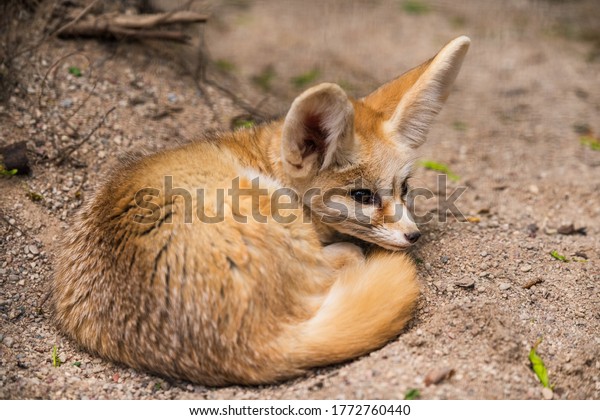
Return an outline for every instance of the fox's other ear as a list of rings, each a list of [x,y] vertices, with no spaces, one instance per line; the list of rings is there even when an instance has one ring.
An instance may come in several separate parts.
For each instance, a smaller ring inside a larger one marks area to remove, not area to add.
[[[451,87],[459,71],[470,44],[470,39],[465,36],[461,36],[448,43],[435,57],[409,71],[398,78],[384,85],[370,95],[363,99],[368,106],[382,113],[386,119],[385,128],[392,137],[413,148],[420,146],[425,140],[428,131],[434,118],[439,112],[450,92]]]
[[[354,150],[354,108],[346,94],[337,84],[323,83],[307,90],[295,99],[285,119],[283,126],[281,149],[284,167],[287,173],[296,178],[305,178],[333,165],[343,166],[349,162]]]

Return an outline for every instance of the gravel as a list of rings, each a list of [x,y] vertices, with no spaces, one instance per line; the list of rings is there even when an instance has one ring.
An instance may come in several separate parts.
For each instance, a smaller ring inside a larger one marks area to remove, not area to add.
[[[237,26],[240,11],[230,6],[220,8],[219,25],[207,24],[207,43],[216,56],[236,63],[235,91],[252,103],[262,103],[265,94],[250,82],[268,63],[276,67],[276,76],[263,110],[281,114],[299,92],[288,80],[313,64],[323,70],[317,82],[343,80],[353,95],[360,96],[439,49],[441,39],[451,39],[457,31],[439,23],[450,16],[465,16],[464,32],[470,34],[474,43],[450,98],[420,152],[423,158],[445,163],[461,178],[441,186],[436,173],[417,166],[411,186],[434,191],[433,198],[415,203],[421,215],[432,210],[433,220],[420,226],[424,236],[409,253],[416,260],[422,295],[406,331],[382,349],[342,365],[315,369],[303,377],[271,386],[213,388],[162,378],[95,358],[55,330],[46,298],[53,272],[55,246],[79,209],[121,155],[142,150],[156,151],[202,135],[206,131],[228,128],[231,117],[246,113],[218,90],[207,86],[211,107],[176,62],[134,43],[108,51],[104,44],[93,40],[61,41],[51,39],[40,48],[15,58],[21,79],[1,114],[0,143],[25,140],[33,158],[33,176],[0,180],[0,398],[137,399],[375,398],[402,399],[408,389],[418,388],[423,398],[497,399],[502,398],[600,399],[600,327],[597,316],[600,299],[600,207],[596,198],[600,189],[600,153],[584,147],[571,126],[587,122],[596,134],[600,92],[592,89],[600,71],[600,62],[584,60],[591,43],[547,35],[549,29],[591,3],[584,1],[543,9],[512,1],[481,7],[478,2],[452,2],[417,19],[402,12],[395,2],[356,3],[353,9],[362,19],[346,19],[337,8],[326,8],[316,1],[309,8],[302,2],[252,2],[244,13],[257,18]],[[68,121],[86,135],[110,107],[118,106],[102,126],[60,166],[55,159],[75,141],[63,121],[82,103],[82,109]],[[466,216],[477,216],[479,223],[459,222],[451,216],[444,222],[437,211],[437,200],[460,186],[468,187],[456,204]],[[538,354],[544,359],[554,391],[543,388],[529,367],[528,352],[541,336]],[[426,374],[446,367],[455,373],[425,388]],[[567,224],[587,227],[587,235],[559,235],[555,228]],[[312,54],[291,54],[285,42],[269,43],[263,28],[269,27],[272,39],[287,40]],[[95,66],[92,76],[68,77],[68,66]],[[553,249],[572,260],[586,254],[588,262],[560,262],[548,255]],[[58,58],[65,57],[48,73],[44,95],[37,101],[43,75]],[[56,368],[50,363],[54,345],[65,363]],[[529,22],[524,28],[519,19],[526,11]],[[408,43],[402,34],[420,33]],[[518,26],[519,37],[504,37]],[[268,47],[269,57],[255,53]],[[77,44],[82,54],[69,55]],[[574,92],[583,89],[587,95],[584,99]],[[324,25],[332,17],[339,25]],[[40,194],[35,202],[27,192]]]

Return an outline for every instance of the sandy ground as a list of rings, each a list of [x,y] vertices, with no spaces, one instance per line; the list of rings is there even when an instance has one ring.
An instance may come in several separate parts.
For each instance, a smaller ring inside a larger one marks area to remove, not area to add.
[[[0,398],[80,398],[85,399],[346,398],[401,399],[409,389],[418,389],[423,399],[528,399],[599,399],[600,387],[600,152],[580,143],[583,131],[600,132],[600,66],[598,33],[591,22],[600,15],[600,5],[593,1],[510,1],[412,2],[429,7],[419,13],[401,1],[237,1],[220,2],[203,36],[212,56],[208,75],[266,113],[282,113],[303,87],[322,81],[338,82],[357,97],[433,55],[445,42],[461,34],[470,35],[473,44],[451,96],[421,152],[423,159],[445,163],[460,179],[440,186],[437,173],[419,167],[412,185],[433,190],[434,198],[417,200],[418,214],[436,216],[421,226],[424,235],[411,253],[418,263],[422,294],[415,317],[403,335],[376,352],[343,365],[318,369],[301,378],[273,386],[212,388],[160,378],[97,359],[60,335],[50,322],[46,297],[53,269],[55,244],[81,204],[122,152],[170,147],[214,129],[228,128],[233,118],[246,112],[216,87],[198,88],[188,71],[199,62],[198,48],[169,48],[169,56],[156,50],[166,46],[114,42],[49,40],[17,60],[20,81],[0,110],[0,146],[25,139],[34,164],[32,176],[0,178]],[[542,337],[538,352],[546,364],[554,392],[544,391],[529,365],[528,350]],[[455,204],[470,221],[443,216],[443,198],[462,186],[467,188]],[[454,375],[436,385],[425,386],[426,375],[450,368]],[[586,227],[587,235],[557,233],[557,228],[573,223],[576,228]],[[55,345],[63,365],[53,368],[51,354]],[[109,113],[104,124],[80,145],[76,145]],[[68,73],[73,65],[83,70],[80,78]],[[551,257],[551,250],[567,257],[568,263]]]

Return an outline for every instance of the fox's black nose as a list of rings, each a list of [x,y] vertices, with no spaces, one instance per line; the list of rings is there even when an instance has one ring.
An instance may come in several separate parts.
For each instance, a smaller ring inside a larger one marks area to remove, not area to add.
[[[413,232],[406,234],[405,235],[406,238],[411,244],[414,243],[420,238],[421,234],[419,231],[414,231],[416,232]]]

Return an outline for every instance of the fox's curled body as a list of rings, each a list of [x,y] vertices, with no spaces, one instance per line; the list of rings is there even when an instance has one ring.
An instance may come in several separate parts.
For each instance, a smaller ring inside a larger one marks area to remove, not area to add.
[[[285,120],[233,133],[212,141],[202,141],[122,163],[86,205],[66,237],[58,258],[52,296],[55,318],[62,330],[85,348],[111,360],[171,377],[212,385],[268,383],[296,375],[308,368],[343,361],[374,350],[396,336],[408,321],[418,293],[414,266],[404,254],[380,250],[365,260],[352,244],[322,245],[346,234],[394,251],[407,247],[416,227],[407,215],[385,222],[392,209],[403,205],[405,198],[401,187],[409,171],[411,150],[424,142],[427,126],[444,101],[470,42],[465,36],[449,43],[436,57],[361,100],[351,101],[336,85],[324,84],[308,90],[295,100]],[[348,188],[347,206],[362,198],[372,224],[357,224],[351,213],[348,220],[306,223],[306,215],[331,216],[327,200],[318,194],[285,209],[286,222],[274,218],[273,195],[282,188],[292,188],[299,196],[317,185],[321,190]],[[219,202],[217,190],[230,190],[234,179],[242,190],[259,193],[242,195],[237,201],[226,193]],[[198,214],[212,215],[221,205],[223,220],[213,224],[199,220]],[[365,202],[363,194],[390,187],[391,195]],[[165,193],[165,177],[169,177],[178,192],[171,196]],[[350,185],[359,178],[363,184],[360,195]],[[146,207],[139,207],[140,191],[159,193],[144,195]],[[200,201],[197,190],[202,189],[204,199]],[[267,219],[252,217],[258,212]]]

